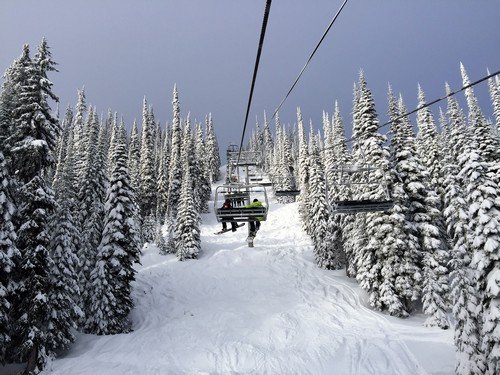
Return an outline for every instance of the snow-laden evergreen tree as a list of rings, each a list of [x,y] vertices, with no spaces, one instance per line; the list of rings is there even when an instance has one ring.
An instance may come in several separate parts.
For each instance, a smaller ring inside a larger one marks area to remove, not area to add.
[[[10,341],[10,336],[9,311],[11,306],[12,280],[11,273],[15,265],[14,259],[19,259],[20,254],[16,246],[16,234],[14,225],[12,221],[15,207],[14,206],[12,197],[10,193],[11,181],[3,153],[0,149],[0,246],[0,363],[4,363],[6,351]]]
[[[180,109],[177,87],[174,85],[173,98],[172,104],[173,108],[172,135],[171,140],[171,151],[169,173],[169,193],[167,205],[168,207],[168,215],[175,217],[180,194],[182,179],[182,165],[181,158],[182,136]]]
[[[172,131],[170,151],[171,151],[169,171],[169,181],[167,205],[167,211],[165,219],[168,232],[167,247],[170,252],[175,252],[176,224],[177,210],[180,196],[183,172],[182,167],[181,156],[182,136],[180,110],[180,105],[178,95],[177,87],[174,86],[172,103],[173,109]]]
[[[430,187],[440,194],[441,193],[438,189],[442,186],[441,165],[442,156],[440,150],[439,138],[435,122],[431,112],[428,107],[419,110],[417,113],[417,124],[419,131],[416,138],[416,146],[422,163],[429,175],[429,181]],[[422,107],[426,104],[425,95],[420,85],[418,85],[418,107]]]
[[[325,112],[323,114],[323,128],[325,136],[323,158],[323,163],[325,172],[326,182],[325,186],[327,195],[327,204],[330,205],[334,199],[339,199],[341,191],[338,184],[338,167],[345,162],[345,156],[342,154],[345,146],[345,138],[343,134],[343,127],[339,109],[336,102],[335,114],[332,120],[336,123],[333,127],[332,125],[329,114]],[[330,269],[337,269],[342,268],[345,264],[345,256],[342,237],[342,219],[341,215],[330,215],[328,223],[328,234],[331,245],[330,264]]]
[[[264,170],[268,172],[270,171],[271,163],[272,165],[273,156],[274,142],[272,137],[272,133],[270,129],[269,120],[268,122],[266,114],[264,111],[264,127],[263,134],[264,156]]]
[[[178,260],[183,261],[197,258],[201,247],[199,223],[200,219],[198,212],[196,210],[190,173],[190,169],[188,165],[188,161],[184,158],[183,162],[184,168],[183,167],[184,173],[181,190],[180,200],[178,208],[175,233],[176,235],[175,249]]]
[[[277,164],[275,167],[276,174],[274,188],[276,190],[291,191],[297,189],[294,168],[294,161],[291,152],[291,142],[288,134],[284,127],[280,130],[280,140],[276,143],[280,146],[275,155]],[[292,196],[282,196],[277,198],[278,203],[291,203],[296,199]]]
[[[388,170],[389,153],[384,147],[385,137],[378,133],[378,121],[373,98],[362,71],[359,78],[359,90],[355,107],[355,122],[353,126],[353,136],[355,140],[353,147],[354,156],[358,162],[379,168],[373,172],[370,178],[381,182],[373,186],[366,186],[360,185],[359,198],[364,199],[379,199],[384,194],[382,183],[384,178],[383,174]],[[382,308],[380,289],[383,279],[381,272],[383,255],[382,253],[383,243],[386,238],[386,229],[389,224],[389,214],[385,212],[374,212],[355,216],[357,216],[355,221],[357,226],[364,226],[364,233],[354,235],[366,244],[356,247],[354,260],[357,264],[357,278],[360,284],[369,294],[370,305],[378,309]]]
[[[500,166],[498,162],[500,155],[500,138],[494,134],[493,130],[486,120],[480,108],[476,97],[473,88],[471,86],[465,90],[465,95],[468,108],[468,118],[469,126],[474,132],[479,143],[477,145],[479,148],[480,153],[485,162],[491,163],[489,167],[497,174],[496,178],[497,184],[498,182]],[[469,85],[470,81],[463,64],[460,64],[463,86]]]
[[[99,164],[98,167],[105,182],[107,188],[108,177],[110,173],[108,165],[108,158],[110,142],[110,135],[113,125],[113,117],[112,117],[104,122],[102,117],[99,127],[98,144],[98,160]],[[115,125],[116,123],[116,117],[115,119]]]
[[[206,144],[207,158],[209,159],[209,163],[211,172],[211,182],[219,181],[220,177],[220,169],[221,163],[220,158],[219,149],[211,112],[206,119]]]
[[[12,276],[19,274],[15,268],[20,262],[20,254],[16,246],[16,229],[14,223],[15,204],[13,194],[16,183],[14,179],[9,156],[11,147],[8,138],[11,132],[13,120],[13,111],[18,101],[16,93],[17,82],[21,81],[24,72],[18,68],[21,64],[20,59],[14,61],[12,65],[6,70],[0,96],[0,363],[4,363],[7,358],[6,352],[10,345],[11,325],[9,321],[9,311],[15,296],[15,288],[17,280]]]
[[[493,113],[495,120],[495,128],[498,136],[500,136],[500,78],[498,75],[488,79],[489,92],[490,94],[493,109]],[[489,70],[488,73],[489,75]]]
[[[195,144],[195,140],[191,131],[190,114],[188,113],[183,133],[183,141],[181,153],[181,160],[187,160],[187,165],[189,166],[193,192],[193,196],[195,204],[195,208],[198,213],[208,204],[205,201],[207,185],[208,181],[205,181],[201,164],[197,157],[197,152]]]
[[[133,187],[134,191],[138,192],[140,184],[140,147],[139,134],[136,120],[134,120],[133,125],[131,132],[129,145],[128,160],[128,165],[129,173],[131,180],[131,186]]]
[[[59,147],[66,149],[62,158],[62,150],[59,151],[57,172],[54,181],[54,189],[57,205],[54,214],[51,219],[50,255],[53,261],[53,266],[50,271],[51,285],[48,298],[51,305],[51,311],[47,334],[48,346],[53,354],[67,348],[74,340],[73,330],[77,328],[77,321],[82,318],[83,313],[78,305],[80,301],[80,293],[78,272],[79,260],[76,254],[79,247],[80,234],[77,229],[77,221],[74,215],[77,192],[74,187],[75,175],[75,166],[73,142],[73,131],[69,128],[67,138],[61,141]]]
[[[299,144],[298,167],[298,178],[300,191],[299,204],[299,214],[305,231],[310,235],[310,225],[308,219],[308,210],[307,206],[309,201],[309,182],[310,178],[309,173],[309,154],[308,143],[305,132],[302,115],[300,108],[297,108],[298,139]]]
[[[78,230],[86,235],[81,237],[81,241],[77,255],[80,261],[79,268],[79,283],[81,290],[81,300],[79,304],[85,314],[90,311],[92,294],[94,293],[90,284],[90,273],[93,269],[95,264],[96,251],[101,239],[103,225],[104,205],[104,201],[106,189],[105,181],[103,181],[104,170],[100,169],[101,164],[99,154],[98,140],[99,130],[99,125],[98,118],[93,107],[90,107],[89,112],[88,119],[86,127],[87,131],[85,135],[89,140],[85,142],[88,146],[84,161],[82,175],[80,179],[77,200],[77,210]]]
[[[103,149],[103,156],[106,163],[106,172],[109,180],[111,175],[112,165],[111,160],[111,156],[113,152],[112,147],[111,138],[115,127],[119,126],[118,121],[118,116],[117,112],[113,112],[109,109],[105,123],[103,127],[101,127],[101,134],[100,139],[101,145]]]
[[[446,314],[447,305],[448,283],[447,275],[448,271],[446,266],[448,259],[446,240],[444,236],[444,224],[441,211],[442,205],[441,201],[442,193],[440,189],[443,185],[441,173],[442,169],[438,140],[438,135],[432,115],[427,107],[417,112],[417,124],[419,128],[419,132],[416,143],[419,156],[426,173],[426,178],[424,182],[427,186],[426,196],[424,202],[425,211],[416,216],[417,228],[423,254],[423,287],[422,292],[423,310],[429,317],[425,324],[431,326],[436,325],[442,328],[448,328],[449,324]],[[418,85],[419,108],[426,104],[423,90]]]
[[[342,265],[342,259],[339,253],[332,248],[333,242],[332,233],[330,233],[331,225],[331,219],[329,214],[328,205],[326,194],[325,173],[324,166],[322,162],[318,143],[319,139],[319,135],[311,137],[311,143],[309,167],[310,181],[309,191],[312,198],[309,203],[309,220],[311,227],[311,236],[314,246],[314,252],[316,264],[320,267],[326,269],[339,269]]]
[[[146,98],[144,98],[143,105],[142,135],[141,140],[140,167],[140,188],[138,192],[138,197],[142,215],[144,219],[150,216],[155,216],[156,202],[156,179],[155,156],[154,152],[155,148],[155,140],[154,136],[155,126],[154,119],[150,110],[149,110]]]
[[[156,121],[155,134],[155,145],[154,149],[155,161],[155,165],[156,175],[159,180],[160,169],[160,165],[162,157],[164,133],[162,130],[160,121]],[[153,117],[154,119],[154,114],[152,110]],[[158,212],[157,215],[158,217]]]
[[[48,72],[56,70],[47,42],[43,39],[33,60],[29,57],[29,47],[25,44],[19,66],[21,79],[16,82],[17,106],[13,112],[13,124],[12,131],[7,141],[12,147],[10,151],[19,189],[16,195],[16,202],[18,209],[16,216],[18,225],[16,245],[21,254],[18,274],[13,276],[18,283],[15,292],[16,296],[12,309],[13,334],[12,345],[14,358],[27,362],[26,372],[36,373],[42,369],[50,352],[47,346],[47,327],[50,311],[50,305],[47,294],[50,287],[49,271],[53,265],[49,253],[49,219],[54,210],[55,204],[53,193],[44,178],[54,162],[54,155],[59,129],[57,120],[52,116],[49,103],[50,99],[58,101],[52,90],[52,83],[47,77]]]
[[[73,332],[77,327],[77,322],[84,315],[78,304],[80,296],[80,289],[78,283],[78,269],[79,261],[76,255],[80,234],[76,228],[71,209],[72,202],[70,197],[62,196],[52,219],[50,249],[50,254],[52,261],[52,267],[50,271],[50,288],[48,294],[51,309],[47,333],[47,341],[48,347],[52,353],[67,349],[75,338]]]
[[[275,140],[273,152],[273,156],[270,167],[269,173],[272,179],[273,185],[278,185],[277,179],[279,175],[280,171],[280,166],[282,151],[282,144],[283,140],[282,133],[282,129],[278,113],[275,118]]]
[[[64,163],[68,146],[68,139],[73,132],[72,129],[74,115],[72,109],[69,105],[62,123],[60,136],[57,143],[57,158],[52,187],[56,191],[56,185],[60,183],[60,177]]]
[[[87,105],[84,87],[80,90],[78,90],[78,98],[76,106],[73,127],[74,156],[76,164],[75,165],[76,179],[74,182],[76,188],[83,172],[84,166],[84,162],[86,155],[87,145],[86,141],[85,116],[87,113]]]
[[[134,193],[130,183],[127,166],[126,135],[124,127],[116,128],[112,139],[112,145],[113,154],[110,159],[113,165],[111,180],[106,199],[104,227],[101,240],[97,250],[96,260],[90,275],[90,283],[92,290],[91,302],[86,322],[86,331],[97,334],[114,334],[130,331],[128,316],[133,306],[131,295],[131,284],[135,278],[134,263],[139,262],[140,252],[138,221]]]
[[[359,253],[357,249],[364,248],[365,244],[364,223],[364,215],[346,215],[343,219],[342,235],[344,239],[343,245],[346,258],[346,273],[348,277],[356,277],[357,273],[359,258]],[[353,135],[357,132],[360,126],[360,112],[359,107],[360,95],[360,91],[356,83],[354,84],[353,91],[353,100],[352,121]],[[351,186],[344,184],[339,187],[344,187],[344,199],[353,199],[358,190],[355,186]],[[359,161],[355,159],[353,155],[350,155],[349,159],[353,165],[354,164]]]
[[[159,167],[159,172],[157,184],[157,189],[158,193],[157,200],[157,217],[161,225],[165,219],[165,215],[167,211],[169,180],[170,151],[170,140],[168,136],[164,137]]]
[[[449,125],[449,130],[445,145],[445,157],[443,161],[445,170],[444,191],[444,215],[451,248],[449,266],[450,296],[455,324],[454,338],[457,354],[456,374],[477,374],[481,372],[477,366],[476,361],[479,340],[478,333],[478,323],[476,315],[477,299],[473,284],[473,275],[470,267],[471,255],[466,245],[467,226],[468,220],[468,210],[464,197],[464,181],[459,175],[460,169],[458,159],[463,152],[469,137],[465,117],[456,100],[452,96],[448,100],[447,114]],[[450,87],[446,85],[447,93],[451,92]]]
[[[481,154],[487,150],[481,148],[479,142],[482,134],[479,130],[476,134],[476,129],[471,129],[475,132],[472,137],[472,141],[466,144],[464,152],[460,155],[459,162],[462,167],[459,176],[464,179],[466,198],[466,203],[469,208],[466,241],[466,251],[473,253],[471,264],[475,277],[474,284],[478,299],[477,313],[479,325],[479,335],[481,339],[477,353],[470,355],[470,362],[467,366],[473,366],[472,362],[476,363],[482,373],[495,374],[499,372],[500,358],[499,344],[500,339],[498,335],[500,314],[499,306],[500,264],[499,258],[500,230],[500,209],[499,188],[493,179],[494,175],[488,172],[490,168],[489,164]]]
[[[384,279],[381,289],[381,300],[391,315],[405,317],[413,310],[413,302],[419,297],[421,274],[419,269],[420,259],[420,246],[415,227],[410,219],[411,206],[410,193],[417,187],[422,187],[419,181],[421,165],[419,163],[415,146],[411,125],[406,117],[398,119],[406,111],[401,97],[399,104],[395,99],[391,89],[389,87],[389,116],[392,121],[391,128],[393,135],[391,142],[391,168],[389,176],[394,204],[390,214],[391,232],[384,243],[383,252],[384,256],[383,260],[382,273]]]
[[[197,185],[200,191],[200,203],[199,212],[204,213],[209,213],[208,202],[211,196],[211,190],[209,172],[209,165],[207,160],[205,157],[205,151],[203,135],[203,131],[201,123],[196,124],[196,130],[194,142],[195,159],[198,165],[200,171],[199,176],[197,176],[198,181]]]

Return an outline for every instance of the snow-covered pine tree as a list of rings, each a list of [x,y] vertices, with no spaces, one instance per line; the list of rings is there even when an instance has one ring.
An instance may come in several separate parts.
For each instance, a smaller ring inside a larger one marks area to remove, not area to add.
[[[274,140],[273,142],[272,134],[269,123],[267,119],[266,113],[264,111],[264,128],[263,133],[264,155],[264,170],[269,173],[273,158]]]
[[[207,158],[209,159],[209,163],[211,172],[211,182],[219,181],[220,177],[220,168],[221,164],[218,144],[213,123],[212,115],[210,112],[206,119],[206,144]]]
[[[298,168],[298,178],[300,191],[301,191],[299,199],[299,212],[304,230],[310,235],[310,226],[308,214],[309,190],[309,184],[310,180],[309,171],[309,150],[304,127],[302,115],[300,108],[297,108],[298,139],[299,145]]]
[[[50,272],[50,288],[48,294],[48,299],[51,309],[47,333],[47,344],[50,351],[54,354],[61,350],[67,349],[74,340],[73,330],[77,328],[77,321],[83,317],[83,313],[78,304],[80,296],[80,289],[78,283],[78,269],[79,261],[76,255],[79,242],[80,234],[76,228],[74,218],[72,214],[72,197],[60,195],[58,204],[51,220],[51,230],[50,255],[52,260]]]
[[[416,144],[420,159],[425,169],[426,175],[424,182],[427,186],[427,190],[424,201],[425,213],[420,213],[417,218],[417,228],[423,253],[423,310],[429,317],[425,324],[431,326],[436,325],[444,329],[448,328],[449,324],[446,314],[447,305],[448,283],[447,277],[448,271],[446,265],[448,261],[447,242],[444,223],[441,211],[443,194],[440,190],[443,184],[440,149],[438,142],[438,135],[432,115],[428,108],[417,111],[417,124],[419,129]],[[419,108],[425,105],[425,95],[419,84],[418,91]]]
[[[155,147],[154,151],[155,159],[155,173],[158,179],[159,179],[160,171],[160,165],[162,157],[163,145],[163,141],[165,133],[162,130],[161,123],[160,121],[156,121],[155,128]],[[157,212],[157,217],[159,216]],[[154,114],[153,117],[154,119]]]
[[[131,132],[129,145],[128,158],[128,167],[129,173],[131,180],[131,185],[136,193],[139,191],[140,181],[140,145],[138,129],[136,120],[134,120],[133,125]]]
[[[356,277],[358,267],[357,263],[359,258],[357,248],[364,248],[365,235],[362,231],[364,230],[363,215],[346,215],[343,219],[342,235],[344,239],[343,245],[346,258],[346,273],[348,277]],[[360,91],[355,83],[353,89],[353,99],[352,122],[353,133],[355,133],[359,127],[360,118],[359,103]],[[346,195],[346,199],[352,199],[357,189],[353,187],[349,187],[343,190]],[[349,158],[353,164],[357,161],[352,154]],[[342,185],[342,187],[347,187],[347,185]]]
[[[89,313],[92,301],[91,297],[93,293],[92,287],[89,283],[90,279],[90,273],[93,269],[95,264],[96,251],[101,239],[103,225],[104,205],[104,201],[106,189],[105,182],[103,179],[104,171],[100,169],[100,161],[98,145],[99,125],[98,118],[93,107],[90,107],[86,128],[85,138],[89,140],[85,142],[88,146],[84,160],[82,173],[79,183],[79,188],[77,198],[77,206],[76,211],[78,223],[77,227],[80,233],[85,233],[81,240],[77,255],[80,261],[79,268],[79,283],[81,290],[81,300],[79,304],[85,314]]]
[[[200,173],[198,177],[198,187],[200,190],[200,203],[199,212],[204,213],[209,213],[208,202],[211,196],[211,191],[208,162],[205,156],[205,150],[203,136],[203,131],[201,123],[197,123],[194,143],[195,157]]]
[[[316,136],[311,136],[311,144],[309,162],[310,188],[311,199],[309,203],[309,220],[311,227],[311,236],[314,246],[314,252],[316,264],[320,267],[326,269],[339,269],[342,265],[342,260],[339,253],[332,248],[333,241],[332,234],[328,231],[331,227],[330,223],[331,219],[329,214],[328,205],[326,194],[325,171],[321,158],[319,147],[319,134]]]
[[[274,188],[277,190],[282,190],[286,191],[295,190],[296,186],[294,172],[294,161],[291,152],[291,145],[289,135],[283,126],[280,133],[279,151],[276,156],[277,158],[276,173],[277,175]],[[282,196],[277,198],[278,203],[291,203],[296,199],[292,196]]]
[[[187,159],[183,159],[183,165],[184,175],[183,175],[180,199],[178,208],[175,233],[176,235],[175,249],[178,260],[183,261],[197,258],[200,251],[201,244],[199,224],[200,218],[198,213],[196,210],[192,186],[192,182],[190,174],[190,170]]]
[[[142,135],[141,140],[140,165],[140,188],[138,192],[138,198],[142,216],[145,220],[149,216],[155,216],[156,202],[156,178],[155,157],[154,153],[155,145],[154,131],[155,123],[147,103],[146,98],[144,98],[143,105]]]
[[[103,156],[106,163],[106,173],[109,180],[111,176],[112,165],[111,161],[112,147],[111,138],[115,127],[119,126],[118,121],[118,116],[117,112],[112,113],[110,108],[105,122],[105,126],[101,127],[102,136],[100,136],[100,141],[102,145],[103,149]]]
[[[404,119],[397,119],[403,114],[394,96],[389,86],[389,117],[391,121],[391,131],[393,135],[391,142],[391,166],[389,177],[394,205],[390,215],[390,231],[382,246],[383,260],[382,271],[383,281],[380,289],[382,306],[393,316],[406,317],[412,309],[412,303],[417,297],[413,291],[414,285],[420,281],[414,279],[415,275],[419,275],[418,268],[420,247],[415,230],[408,218],[410,201],[408,192],[409,188],[409,174],[416,173],[417,167],[415,156],[416,152],[413,139],[413,135],[409,123]]]
[[[457,102],[453,97],[449,97],[447,111],[449,126],[448,136],[445,143],[445,157],[443,161],[445,174],[444,185],[444,209],[443,213],[447,227],[451,250],[449,264],[450,296],[455,324],[454,338],[457,354],[456,374],[468,374],[481,373],[475,361],[478,351],[478,323],[476,314],[477,298],[473,283],[473,275],[470,267],[471,255],[466,243],[468,216],[468,210],[464,197],[464,180],[458,175],[460,170],[458,159],[463,152],[469,137],[465,117]],[[451,92],[449,85],[445,84],[447,93]]]
[[[471,140],[465,144],[464,151],[459,158],[460,169],[459,177],[464,179],[466,203],[469,209],[466,242],[467,252],[473,252],[471,266],[475,276],[474,284],[478,299],[477,315],[479,328],[480,346],[477,353],[470,356],[470,364],[477,363],[480,370],[489,374],[497,374],[500,370],[500,338],[497,333],[499,329],[500,315],[499,301],[500,293],[500,263],[499,259],[500,229],[499,219],[500,213],[500,197],[498,179],[498,140],[484,119],[472,89],[468,88],[465,93],[469,110],[469,126],[471,134]],[[461,64],[462,76],[464,85],[470,83],[465,70]]]
[[[384,212],[374,212],[356,216],[355,222],[358,228],[365,231],[362,233],[355,233],[356,237],[364,243],[364,245],[357,244],[354,259],[357,264],[357,278],[361,287],[369,293],[369,300],[371,305],[378,309],[382,308],[380,289],[383,279],[381,272],[383,255],[381,251],[386,237],[389,220],[389,214]],[[353,136],[355,140],[353,147],[355,160],[381,169],[373,172],[372,180],[383,181],[383,173],[388,170],[389,153],[384,147],[385,137],[378,133],[378,121],[373,98],[362,71],[359,77],[359,90],[355,107],[355,121],[353,125]],[[360,187],[359,196],[363,199],[379,199],[383,194],[383,186],[380,184],[375,186]]]
[[[66,156],[68,145],[68,139],[72,133],[73,118],[74,116],[72,108],[69,105],[66,110],[66,113],[61,126],[61,132],[57,144],[57,157],[56,166],[54,174],[53,184],[52,186],[54,190],[56,190],[56,186],[60,181],[60,177]]]
[[[180,106],[177,88],[178,87],[174,86],[172,103],[173,109],[171,144],[170,148],[171,152],[169,171],[169,181],[167,205],[167,210],[165,220],[168,230],[168,234],[167,247],[170,252],[175,252],[176,226],[177,209],[179,202],[183,175],[181,157],[182,136],[180,110]]]
[[[87,113],[86,97],[84,87],[80,90],[78,90],[78,97],[75,112],[73,127],[73,134],[75,166],[75,173],[76,179],[74,182],[76,188],[78,188],[78,184],[84,169],[83,165],[86,157],[86,152],[87,148],[85,122],[84,118]]]
[[[133,189],[130,184],[130,179],[127,168],[126,133],[124,127],[116,128],[112,139],[112,145],[113,154],[110,159],[113,165],[111,182],[106,196],[104,228],[97,252],[96,261],[90,275],[90,283],[93,293],[91,299],[90,309],[87,315],[86,331],[97,334],[114,334],[130,331],[128,316],[133,306],[133,302],[131,298],[131,284],[135,278],[134,263],[139,262],[140,252],[138,220]]]
[[[327,205],[330,205],[333,198],[338,198],[337,185],[333,184],[337,181],[336,170],[338,164],[336,157],[336,148],[343,146],[335,144],[333,136],[333,128],[331,123],[329,114],[323,111],[323,131],[325,135],[323,157],[323,163],[324,168],[326,196],[327,200]],[[342,242],[341,215],[329,215],[328,220],[328,224],[327,235],[329,238],[330,245],[328,269],[339,269],[343,267],[345,263],[345,256]]]
[[[159,172],[157,186],[158,195],[157,200],[157,208],[156,210],[158,219],[161,225],[165,219],[165,215],[167,211],[168,194],[169,182],[169,178],[170,150],[170,140],[168,136],[164,136],[163,143],[159,167]]]
[[[476,135],[479,142],[477,146],[484,161],[488,163],[493,163],[489,167],[497,174],[496,179],[496,183],[499,183],[500,165],[498,162],[500,155],[500,138],[494,134],[493,130],[486,120],[480,108],[476,97],[473,88],[471,86],[465,90],[465,95],[468,108],[468,118],[469,126]],[[470,80],[462,63],[460,64],[463,86],[466,86],[470,84]]]
[[[269,174],[271,175],[271,180],[274,186],[278,186],[279,185],[277,180],[280,172],[280,165],[282,153],[282,143],[283,139],[281,134],[283,129],[282,129],[279,118],[279,114],[277,114],[275,120],[275,140],[273,152],[273,157],[270,166]]]
[[[493,113],[495,120],[495,128],[498,136],[500,136],[500,78],[498,75],[488,79],[488,83],[490,96],[492,104],[493,109]],[[488,74],[490,74],[489,72],[488,70]]]
[[[67,348],[74,340],[73,330],[77,327],[78,320],[82,318],[83,313],[78,305],[80,301],[80,293],[78,272],[79,260],[76,255],[79,244],[80,235],[76,227],[77,221],[74,216],[77,193],[74,187],[75,175],[75,166],[73,142],[73,131],[69,128],[67,138],[61,141],[60,148],[65,147],[64,158],[59,154],[57,173],[54,179],[54,189],[57,205],[51,220],[50,254],[53,266],[50,271],[51,285],[48,295],[51,308],[50,318],[47,331],[47,339],[48,347],[53,354]]]
[[[174,85],[173,98],[172,104],[173,108],[172,135],[171,142],[171,151],[169,173],[169,193],[167,205],[168,209],[167,214],[175,218],[180,194],[182,179],[181,146],[182,148],[182,135],[180,111],[180,105],[178,95],[177,87]]]
[[[442,156],[440,151],[439,138],[435,122],[429,108],[422,108],[417,113],[417,125],[419,130],[416,139],[416,147],[420,157],[421,162],[428,172],[429,176],[428,182],[433,190],[434,189],[441,197],[441,193],[438,189],[442,186],[441,165]],[[418,85],[418,107],[423,107],[426,103],[425,95],[420,85]]]
[[[50,312],[50,305],[47,293],[50,287],[50,278],[49,273],[52,263],[49,253],[49,217],[53,212],[55,205],[53,193],[44,179],[49,168],[53,165],[56,142],[59,131],[57,120],[51,115],[49,99],[58,101],[52,90],[52,82],[47,78],[47,73],[56,70],[47,42],[43,39],[33,60],[29,57],[29,47],[25,44],[18,68],[21,79],[16,82],[17,105],[13,112],[13,127],[7,142],[13,146],[10,150],[19,188],[16,198],[18,209],[16,216],[18,225],[16,244],[21,254],[18,274],[14,276],[18,284],[16,288],[16,297],[12,309],[13,334],[12,347],[17,360],[27,361],[26,373],[41,371],[50,352],[47,346],[47,335],[46,331]]]
[[[183,142],[181,152],[181,159],[186,160],[189,166],[193,192],[193,196],[195,204],[195,208],[198,213],[201,211],[203,205],[207,205],[202,201],[203,197],[202,185],[204,184],[202,170],[196,154],[196,150],[194,140],[191,128],[190,113],[188,113],[183,133]]]
[[[10,339],[10,333],[9,312],[12,298],[11,293],[13,293],[11,273],[15,265],[14,259],[19,259],[20,254],[16,246],[16,234],[12,218],[14,212],[14,208],[13,200],[10,193],[11,180],[2,150],[0,150],[0,247],[0,363],[4,364],[5,360],[6,350],[9,345]]]
[[[471,264],[474,273],[475,288],[478,299],[478,306],[476,312],[478,316],[479,329],[481,341],[477,352],[469,356],[469,367],[475,362],[482,373],[495,374],[499,372],[500,358],[499,349],[500,339],[496,333],[499,329],[500,311],[499,306],[500,286],[500,262],[499,258],[500,228],[499,218],[500,210],[499,188],[493,179],[494,175],[489,173],[490,165],[481,154],[487,150],[481,149],[480,142],[482,134],[475,129],[471,129],[474,133],[471,141],[465,145],[465,149],[459,158],[461,169],[459,176],[464,179],[466,198],[466,203],[469,208],[466,241],[466,252],[473,252]]]

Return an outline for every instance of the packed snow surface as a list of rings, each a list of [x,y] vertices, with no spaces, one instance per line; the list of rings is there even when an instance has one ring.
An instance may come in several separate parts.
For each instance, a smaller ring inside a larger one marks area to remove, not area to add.
[[[66,375],[87,374],[317,374],[452,374],[454,369],[454,351],[451,331],[422,327],[425,317],[421,315],[404,320],[370,310],[364,293],[353,280],[347,278],[344,271],[326,271],[315,267],[312,245],[300,226],[296,204],[283,205],[271,204],[270,213],[257,235],[254,248],[246,247],[247,226],[221,235],[214,235],[220,228],[213,215],[204,215],[202,227],[202,252],[198,260],[178,262],[174,256],[159,256],[156,247],[145,248],[133,293],[136,306],[131,316],[134,332],[112,336],[80,335],[70,350],[49,365],[47,373]]]

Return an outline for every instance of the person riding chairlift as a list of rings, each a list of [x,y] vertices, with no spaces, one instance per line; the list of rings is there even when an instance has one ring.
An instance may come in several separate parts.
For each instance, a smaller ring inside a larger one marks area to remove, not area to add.
[[[230,199],[226,199],[221,209],[231,209],[233,208]],[[231,229],[234,233],[237,229],[237,224],[235,221],[231,221]],[[222,223],[222,229],[223,231],[227,231],[227,223],[228,222],[224,221]],[[225,220],[229,221],[233,219],[229,217],[224,219]]]
[[[256,217],[257,220],[249,222],[250,228],[250,232],[255,236],[256,230],[257,232],[260,228],[260,221],[264,218],[262,217]],[[244,207],[246,208],[258,208],[263,207],[262,203],[256,198],[255,198],[252,203],[249,204]]]

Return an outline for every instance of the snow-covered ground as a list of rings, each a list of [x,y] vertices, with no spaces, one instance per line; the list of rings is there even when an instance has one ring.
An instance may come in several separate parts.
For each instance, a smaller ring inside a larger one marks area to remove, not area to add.
[[[345,272],[319,270],[314,263],[312,245],[300,226],[296,204],[283,205],[273,204],[266,222],[262,224],[253,249],[246,246],[247,226],[219,236],[213,234],[221,228],[212,215],[204,215],[202,229],[202,253],[199,260],[179,262],[172,256],[159,256],[155,247],[148,248],[144,253],[133,292],[136,305],[131,317],[134,329],[133,333],[110,336],[80,335],[70,351],[49,365],[47,373],[66,375],[87,374],[317,374],[452,374],[454,367],[454,350],[451,331],[423,327],[423,315],[403,320],[370,310],[367,306],[366,297],[354,281],[345,277]]]

